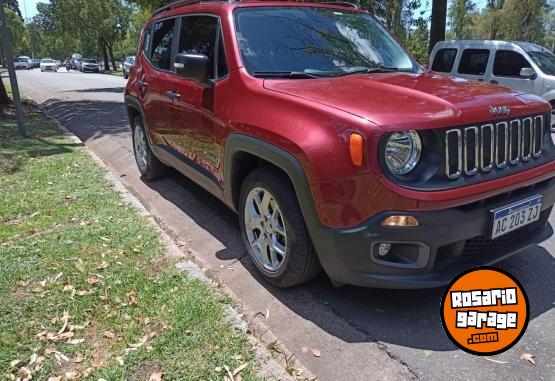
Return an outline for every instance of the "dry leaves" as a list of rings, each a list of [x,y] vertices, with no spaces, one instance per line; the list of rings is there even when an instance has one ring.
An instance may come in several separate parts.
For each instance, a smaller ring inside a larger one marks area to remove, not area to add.
[[[536,365],[535,359],[534,361],[535,356],[529,353],[524,353],[520,357],[519,356],[520,360],[525,360],[529,362],[534,365]]]
[[[89,274],[86,279],[86,281],[89,285],[96,286],[102,283],[103,283],[103,276],[102,276],[98,274]]]
[[[149,378],[149,381],[162,381],[164,373],[162,372],[156,372],[152,374],[151,374]]]
[[[314,357],[320,357],[321,355],[321,353],[319,349],[315,348],[311,348],[311,353],[312,353]]]
[[[138,300],[137,295],[135,290],[131,290],[127,295],[131,304],[132,305],[136,305],[138,304]]]
[[[97,268],[98,270],[102,270],[107,268],[109,265],[107,261],[103,260],[99,265]]]

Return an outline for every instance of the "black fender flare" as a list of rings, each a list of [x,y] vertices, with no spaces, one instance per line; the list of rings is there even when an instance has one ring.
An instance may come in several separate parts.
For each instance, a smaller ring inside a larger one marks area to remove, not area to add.
[[[306,223],[309,228],[313,227],[320,226],[319,218],[317,213],[312,195],[304,169],[297,159],[293,155],[278,147],[260,139],[237,133],[233,133],[228,138],[226,142],[224,160],[224,178],[225,200],[226,204],[236,209],[233,194],[233,178],[236,155],[240,153],[247,153],[260,158],[274,165],[282,170],[289,178],[294,188]]]

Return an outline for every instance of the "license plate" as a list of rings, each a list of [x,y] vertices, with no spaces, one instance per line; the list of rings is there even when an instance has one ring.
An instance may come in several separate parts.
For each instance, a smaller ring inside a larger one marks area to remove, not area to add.
[[[492,211],[494,215],[491,238],[494,239],[508,233],[539,220],[543,195],[536,195],[531,197]]]

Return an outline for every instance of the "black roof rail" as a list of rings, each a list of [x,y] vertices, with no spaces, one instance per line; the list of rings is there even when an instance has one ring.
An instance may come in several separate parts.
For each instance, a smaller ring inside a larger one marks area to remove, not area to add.
[[[359,9],[360,8],[357,4],[349,2],[343,1],[319,1],[318,3],[322,4],[331,5],[341,6],[343,7]]]

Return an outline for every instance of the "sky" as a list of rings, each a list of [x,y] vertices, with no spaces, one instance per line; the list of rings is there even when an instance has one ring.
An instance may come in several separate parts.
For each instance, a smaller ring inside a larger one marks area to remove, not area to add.
[[[36,7],[37,3],[42,2],[48,2],[43,0],[18,0],[21,12],[24,19],[29,19],[33,17],[37,12]],[[425,11],[424,16],[429,16],[431,8],[431,0],[428,0],[428,3],[426,3],[426,0],[422,0],[422,6],[416,11],[418,16],[421,11]],[[477,4],[477,9],[484,9],[487,0],[475,0],[476,6]]]

